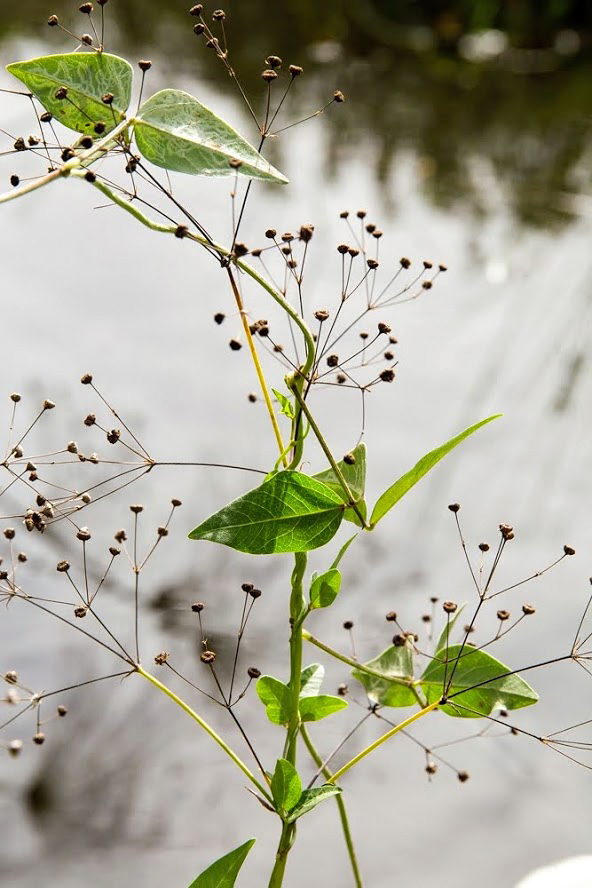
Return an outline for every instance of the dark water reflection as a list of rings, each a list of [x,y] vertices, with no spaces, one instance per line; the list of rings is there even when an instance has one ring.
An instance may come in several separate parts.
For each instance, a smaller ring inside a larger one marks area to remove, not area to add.
[[[472,594],[445,504],[462,499],[468,539],[491,539],[499,521],[512,520],[518,536],[507,565],[508,582],[541,568],[567,540],[582,554],[524,594],[538,606],[537,623],[499,653],[517,665],[557,651],[557,641],[574,632],[589,573],[589,504],[592,493],[589,450],[591,305],[589,227],[590,61],[586,51],[586,12],[556,21],[539,14],[536,40],[515,26],[509,46],[487,62],[472,62],[460,31],[425,2],[422,18],[408,16],[402,4],[299,3],[291,9],[238,1],[227,6],[232,53],[250,94],[258,97],[261,62],[270,51],[305,66],[307,74],[292,97],[287,119],[319,106],[339,86],[349,101],[275,145],[278,163],[293,179],[288,193],[262,189],[246,222],[245,239],[254,244],[268,223],[283,231],[311,218],[317,227],[309,272],[311,307],[334,300],[338,270],[334,247],[343,237],[338,211],[363,205],[385,230],[383,264],[405,255],[447,261],[451,270],[438,291],[392,316],[400,342],[398,384],[369,398],[367,421],[371,498],[420,454],[478,417],[502,408],[507,417],[406,500],[382,536],[368,536],[348,565],[349,581],[335,613],[319,615],[314,631],[346,647],[339,625],[354,618],[358,650],[365,657],[390,640],[383,614],[393,607],[418,626],[429,595],[466,600]],[[238,325],[232,317],[220,331],[209,320],[227,298],[216,268],[106,210],[92,212],[93,199],[76,188],[59,188],[2,209],[2,290],[7,304],[1,361],[4,392],[20,387],[28,399],[54,395],[59,406],[48,432],[57,443],[83,435],[79,420],[94,406],[72,381],[89,368],[125,416],[161,457],[219,459],[222,433],[225,461],[265,466],[273,460],[272,440],[262,437],[259,409],[244,397],[253,384],[244,350],[230,362],[226,342]],[[46,747],[2,764],[2,883],[15,888],[185,885],[209,860],[251,835],[266,836],[269,816],[251,802],[217,750],[161,702],[128,683],[75,698],[67,724],[50,727]],[[474,775],[465,786],[443,770],[430,785],[423,778],[424,756],[410,744],[383,750],[348,786],[368,887],[387,888],[396,883],[433,888],[435,859],[440,885],[465,888],[478,877],[484,888],[509,887],[533,865],[566,854],[588,851],[591,813],[587,772],[562,764],[549,751],[508,738],[465,745],[451,758]],[[155,475],[132,494],[157,524],[172,494],[184,499],[184,516],[145,581],[146,653],[166,648],[194,676],[198,633],[187,617],[190,601],[204,599],[213,613],[208,629],[220,651],[229,648],[240,610],[235,591],[246,577],[265,590],[246,641],[245,662],[284,675],[284,637],[269,632],[286,611],[282,593],[290,566],[279,559],[272,567],[186,543],[183,533],[198,517],[246,488],[249,477],[197,473]],[[183,86],[249,130],[228,78],[195,40],[184,4],[113,1],[119,51],[159,60],[153,83]],[[65,633],[11,609],[0,621],[6,667],[30,675],[34,687],[56,687],[110,668]],[[520,724],[540,734],[589,717],[590,685],[561,670],[536,679],[544,702],[520,716]],[[334,811],[327,805],[301,832],[301,861],[315,862],[306,884],[350,884],[342,858],[319,850],[337,841]],[[62,39],[33,25],[49,11],[43,2],[0,8],[0,28],[15,57],[63,47]],[[337,451],[349,449],[360,427],[359,400],[343,394],[319,409]],[[227,236],[229,213],[218,184],[178,180],[183,199],[202,208],[214,233]],[[57,589],[54,561],[70,553],[68,534],[62,530],[49,539],[52,547],[31,551],[31,569]],[[106,591],[105,612],[124,633],[129,626],[130,580],[123,568]],[[102,542],[127,520],[128,495],[88,516]],[[275,836],[262,837],[245,871],[245,886],[263,886]],[[570,57],[553,50],[560,30],[579,29],[582,50]],[[425,742],[450,739],[456,726],[438,723],[417,733]],[[271,727],[259,740],[263,756],[277,756],[278,736]],[[8,130],[28,131],[26,112],[11,104]],[[260,724],[253,701],[243,711],[246,728]],[[509,22],[487,17],[463,24],[498,27]],[[348,677],[340,668],[329,669],[328,688]],[[339,729],[327,722],[326,749],[338,741]],[[74,20],[69,3],[54,3],[50,10]],[[214,726],[228,730],[222,713],[212,713]],[[358,743],[376,736],[376,725],[368,725]],[[300,886],[296,866],[286,885]]]

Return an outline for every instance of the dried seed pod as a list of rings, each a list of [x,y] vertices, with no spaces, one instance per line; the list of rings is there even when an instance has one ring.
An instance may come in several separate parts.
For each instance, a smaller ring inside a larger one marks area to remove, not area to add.
[[[458,503],[453,503],[448,505],[448,508],[451,512],[456,513],[460,510],[460,504]]]
[[[76,534],[76,538],[81,541],[85,542],[91,539],[91,533],[87,527],[82,527]]]
[[[445,601],[442,606],[445,613],[450,614],[455,613],[458,608],[457,602],[449,601]]]
[[[197,603],[192,604],[191,609],[194,612],[201,613],[205,607],[205,604],[201,602],[197,602]]]
[[[165,665],[169,657],[169,653],[165,651],[162,651],[154,657],[155,664],[160,665]]]
[[[142,512],[144,508],[144,506],[139,504],[133,504],[135,505],[130,505],[130,509],[134,514],[138,514]]]
[[[507,621],[510,617],[510,612],[504,609],[501,609],[497,611],[497,616],[500,621],[503,622]]]
[[[251,679],[257,679],[259,678],[261,674],[260,670],[255,667],[249,667],[247,671],[248,675]]]
[[[209,650],[205,650],[200,656],[200,660],[204,663],[210,665],[214,663],[216,658],[215,652]]]
[[[535,607],[530,604],[526,603],[522,605],[522,610],[524,614],[525,615],[533,615],[536,611]]]
[[[138,62],[138,66],[141,71],[145,73],[146,72],[151,68],[153,64],[151,60],[139,60]]]

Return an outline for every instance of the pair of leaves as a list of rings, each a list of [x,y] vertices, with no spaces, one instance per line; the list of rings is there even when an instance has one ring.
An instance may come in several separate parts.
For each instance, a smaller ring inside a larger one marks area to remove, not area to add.
[[[318,695],[324,675],[324,667],[319,664],[313,664],[301,672],[299,709],[301,722],[318,721],[347,707],[347,702],[342,698],[329,695]],[[270,721],[279,725],[287,725],[290,719],[291,699],[290,689],[288,685],[271,676],[261,676],[258,681],[256,687],[259,698],[266,708],[266,712]]]
[[[425,696],[428,704],[440,699],[452,675],[452,684],[447,693],[449,698],[456,694],[455,702],[459,705],[443,705],[441,711],[452,717],[478,717],[487,716],[500,707],[511,710],[533,705],[538,699],[536,692],[517,674],[507,674],[512,671],[485,651],[458,644],[448,646],[449,625],[440,638],[436,654],[419,680],[418,686]],[[357,669],[353,670],[353,676],[362,683],[368,696],[372,701],[388,707],[404,707],[413,705],[418,701],[410,689],[389,679],[413,679],[413,657],[411,645],[407,643],[402,646],[392,646],[364,666],[383,674],[383,679]]]
[[[293,765],[285,759],[278,759],[271,783],[271,789],[274,802],[278,811],[287,823],[292,823],[311,810],[324,800],[340,793],[342,788],[328,784],[318,788],[302,789],[301,779]]]
[[[287,179],[280,173],[231,127],[190,95],[180,90],[165,89],[154,95],[143,104],[132,121],[138,149],[145,158],[156,165],[170,170],[194,175],[215,176],[244,175],[250,178],[286,183]],[[107,133],[124,119],[131,100],[133,72],[128,62],[116,56],[101,52],[82,52],[42,57],[9,65],[6,69],[20,80],[53,116],[67,127],[81,133],[94,135],[96,123],[103,123],[102,132]],[[61,99],[56,98],[56,92],[65,87],[68,95]],[[102,99],[108,95],[112,97],[107,105]]]
[[[237,877],[247,855],[254,844],[256,839],[252,839],[216,861],[192,882],[189,888],[233,888]]]

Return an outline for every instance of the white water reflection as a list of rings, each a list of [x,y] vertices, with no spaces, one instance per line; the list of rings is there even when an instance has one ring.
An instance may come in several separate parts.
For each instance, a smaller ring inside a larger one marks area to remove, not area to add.
[[[547,565],[568,541],[579,553],[508,603],[510,610],[531,599],[539,613],[498,651],[515,666],[566,652],[589,588],[589,508],[592,492],[589,449],[590,223],[584,218],[557,235],[517,230],[501,204],[487,221],[437,211],[422,198],[413,158],[401,166],[387,188],[377,187],[363,155],[326,181],[323,126],[311,124],[290,134],[279,165],[292,178],[288,191],[259,188],[246,220],[245,242],[256,244],[269,224],[283,232],[311,219],[316,227],[308,274],[310,305],[332,306],[340,285],[336,244],[345,238],[338,212],[364,206],[386,231],[381,248],[383,265],[404,255],[446,262],[451,269],[431,293],[391,314],[399,341],[397,383],[377,389],[368,400],[366,439],[370,455],[369,499],[427,450],[480,417],[502,410],[506,415],[451,456],[349,558],[350,577],[334,613],[318,615],[314,631],[345,646],[339,627],[346,617],[355,620],[357,652],[365,659],[390,640],[383,613],[395,607],[413,627],[431,595],[469,601],[472,590],[446,504],[459,500],[468,541],[493,540],[499,521],[513,522],[517,534],[501,574],[509,583]],[[77,378],[88,370],[157,458],[215,460],[267,468],[276,457],[260,404],[250,405],[245,394],[255,387],[245,349],[235,355],[225,343],[238,329],[219,269],[184,243],[148,232],[114,209],[98,209],[91,189],[67,181],[2,209],[2,376],[4,393],[20,388],[27,402],[49,396],[58,403],[49,428],[58,443],[82,435],[81,419],[93,406]],[[12,888],[136,885],[186,884],[212,859],[252,835],[261,837],[244,870],[244,885],[263,885],[276,838],[266,812],[255,804],[218,750],[168,705],[129,683],[75,697],[72,718],[50,728],[44,749],[29,748],[17,762],[2,760],[3,881]],[[473,775],[465,786],[443,770],[428,784],[421,752],[403,741],[385,747],[346,781],[353,823],[368,886],[387,888],[397,883],[433,888],[435,860],[441,885],[465,888],[478,870],[482,888],[512,885],[537,864],[589,850],[590,805],[587,773],[522,737],[459,746],[451,757]],[[180,608],[174,630],[162,630],[159,612],[146,614],[145,658],[165,647],[190,664],[198,645],[187,603],[199,596],[211,607],[211,633],[222,651],[238,623],[240,582],[252,577],[265,589],[246,643],[244,662],[285,675],[284,633],[274,630],[286,608],[287,560],[268,573],[261,563],[185,541],[183,532],[164,544],[146,579],[146,600],[168,584]],[[183,530],[252,483],[249,476],[202,470],[160,470],[124,497],[118,514],[110,503],[89,519],[102,542],[127,521],[126,502],[144,501],[153,526],[160,523],[171,495],[184,499],[176,524]],[[111,668],[63,630],[11,608],[2,618],[3,663],[47,688]],[[573,666],[531,676],[543,703],[515,717],[516,723],[541,734],[589,717],[590,686]],[[335,812],[328,804],[300,828],[298,858],[316,869],[313,884],[350,884],[344,856],[325,847],[340,847]],[[178,179],[179,194],[219,237],[229,232],[228,183]],[[319,395],[320,415],[336,452],[348,450],[360,431],[359,398],[342,392]],[[119,627],[127,617],[131,586],[121,566],[121,583],[108,589],[106,611]],[[198,83],[179,83],[248,131],[234,108]],[[439,716],[416,732],[423,741],[452,736],[459,727]],[[31,571],[53,565],[66,545],[58,535],[54,551],[34,553]],[[261,748],[270,760],[278,751],[278,732],[262,730]],[[340,735],[336,720],[315,734],[329,750]],[[259,706],[252,696],[243,711],[246,727],[261,724]],[[371,722],[358,734],[353,749],[377,734]],[[330,667],[327,687],[348,678],[343,670]],[[21,803],[35,780],[34,816]],[[218,329],[211,316],[225,306],[230,318]],[[287,888],[300,884],[296,865],[287,877]],[[225,727],[224,713],[212,713],[214,726]],[[254,316],[270,310],[259,300]]]

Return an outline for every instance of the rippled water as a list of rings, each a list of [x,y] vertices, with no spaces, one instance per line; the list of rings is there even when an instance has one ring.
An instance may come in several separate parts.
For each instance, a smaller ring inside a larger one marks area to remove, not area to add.
[[[538,615],[500,644],[499,656],[517,666],[565,653],[588,594],[591,480],[589,450],[590,204],[582,174],[569,195],[572,218],[548,228],[520,224],[508,177],[468,139],[457,144],[480,200],[435,201],[439,173],[413,139],[398,144],[392,165],[380,167],[389,133],[344,129],[340,145],[339,107],[330,118],[292,130],[273,155],[292,182],[286,191],[257,186],[242,235],[249,245],[262,242],[266,226],[283,232],[313,220],[316,230],[307,267],[308,305],[333,308],[339,295],[340,267],[335,245],[350,237],[338,213],[363,207],[385,232],[380,248],[383,268],[403,256],[446,262],[450,269],[433,290],[389,315],[399,340],[397,380],[368,396],[365,435],[369,451],[369,500],[429,449],[480,417],[502,410],[505,416],[455,453],[348,556],[346,586],[333,612],[317,616],[313,632],[346,649],[342,620],[354,619],[357,653],[364,660],[390,641],[383,613],[395,607],[407,625],[416,627],[431,595],[471,601],[472,587],[446,504],[459,500],[468,544],[494,540],[499,521],[513,522],[517,532],[500,577],[508,584],[546,566],[568,541],[579,555],[505,600],[510,611],[532,599]],[[48,446],[87,435],[80,418],[98,406],[76,380],[90,369],[101,390],[157,458],[230,462],[266,468],[276,459],[261,404],[246,400],[255,383],[245,349],[231,353],[226,342],[239,331],[219,268],[184,243],[152,234],[112,208],[94,209],[98,199],[80,184],[63,182],[2,209],[2,377],[4,393],[20,389],[28,416],[44,396],[58,402],[38,440]],[[252,835],[260,838],[244,869],[244,885],[264,885],[276,839],[266,812],[255,804],[221,754],[163,699],[155,699],[133,678],[122,686],[98,687],[71,698],[69,719],[47,725],[47,745],[1,763],[2,883],[12,887],[187,884],[209,861]],[[532,867],[564,855],[589,852],[590,796],[587,773],[527,738],[477,739],[448,751],[453,763],[472,772],[464,786],[444,767],[429,784],[422,751],[403,738],[385,746],[349,777],[345,784],[364,877],[372,888],[401,884],[459,886],[511,886]],[[145,502],[147,529],[163,521],[171,495],[185,502],[174,522],[178,533],[165,541],[144,578],[144,659],[165,648],[194,676],[198,638],[187,605],[197,597],[208,603],[206,627],[220,654],[230,651],[240,612],[239,584],[252,577],[264,591],[245,642],[243,663],[285,676],[285,629],[287,558],[270,566],[183,539],[198,519],[253,483],[243,472],[163,468],[87,517],[101,543],[129,521],[128,502]],[[15,668],[34,688],[64,686],[110,669],[110,663],[63,628],[12,607],[2,615],[2,669]],[[590,686],[583,671],[571,664],[531,674],[543,702],[513,719],[518,725],[540,735],[589,717]],[[286,886],[350,883],[334,811],[328,804],[303,824]],[[230,234],[229,184],[177,178],[177,193],[221,240]],[[318,395],[319,417],[337,453],[349,450],[361,431],[358,393],[329,390]],[[249,134],[249,120],[224,87],[184,69],[168,76]],[[59,529],[44,547],[30,546],[29,582],[58,593],[54,562],[72,551],[69,531]],[[120,564],[116,581],[105,590],[104,612],[129,639],[132,579]],[[259,707],[252,694],[243,705],[243,719],[269,761],[278,753],[279,731],[261,728]],[[430,744],[460,735],[459,725],[440,716],[417,727],[417,737]],[[28,131],[27,107],[8,99],[2,127],[17,134]],[[2,48],[6,59],[31,56],[43,47],[24,38]],[[335,88],[333,69],[315,68],[313,95]],[[341,735],[335,721],[314,733],[326,752]],[[342,761],[378,732],[370,721],[344,751]],[[565,207],[563,182],[557,192],[545,189],[543,205]],[[511,178],[518,189],[529,149],[523,145]],[[347,670],[330,666],[327,687],[347,679]],[[259,296],[253,316],[274,316]],[[539,140],[531,167],[547,161]],[[481,110],[493,132],[496,107]],[[221,712],[213,711],[213,724],[230,730]],[[274,384],[281,383],[281,367],[269,362]],[[211,319],[222,308],[229,314],[220,328]],[[384,108],[402,99],[382,93]],[[446,128],[444,108],[437,125]]]

